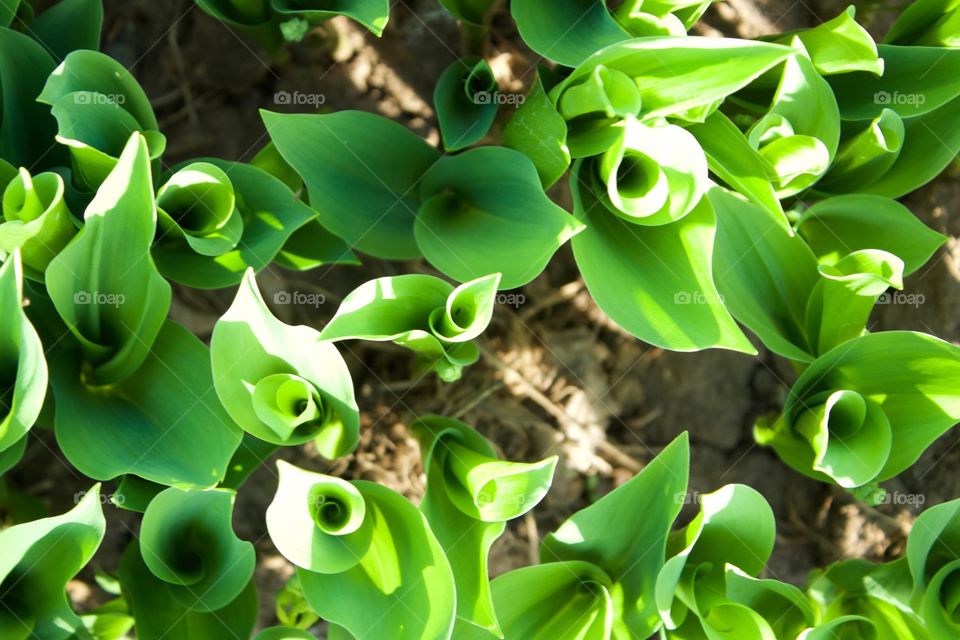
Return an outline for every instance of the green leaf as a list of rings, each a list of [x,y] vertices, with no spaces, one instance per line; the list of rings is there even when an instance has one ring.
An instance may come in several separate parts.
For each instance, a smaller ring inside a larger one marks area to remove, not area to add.
[[[76,50],[98,50],[103,19],[103,11],[102,0],[61,0],[39,15],[31,24],[29,30],[30,35],[37,39],[57,60],[61,60],[70,53]]]
[[[0,267],[0,382],[0,454],[11,449],[10,459],[3,465],[4,471],[18,461],[26,442],[25,436],[39,417],[47,391],[48,371],[40,338],[23,310],[23,284],[19,251],[15,250]]]
[[[501,289],[513,289],[528,283],[541,273],[556,250],[583,227],[576,220],[544,194],[535,166],[526,156],[514,150],[500,147],[483,147],[440,159],[426,174],[420,188],[422,203],[414,227],[417,244],[428,261],[447,276],[463,282],[496,272],[502,273]]]
[[[621,121],[639,115],[642,108],[642,98],[638,87],[632,78],[623,72],[599,64],[582,78],[566,87],[557,97],[557,110],[568,123],[569,131],[567,141],[572,157],[584,157],[601,154],[622,135]]]
[[[271,0],[272,9],[282,16],[293,15],[301,16],[312,21],[325,20],[340,15],[344,15],[359,23],[379,37],[388,23],[390,7],[389,0],[307,0]]]
[[[492,12],[498,5],[497,0],[440,0],[440,4],[444,6],[451,14],[461,21],[475,25],[483,25],[489,22]]]
[[[622,328],[646,342],[671,350],[688,351],[717,347],[751,353],[755,352],[726,309],[714,283],[712,261],[716,219],[709,199],[705,198],[686,216],[673,223],[652,227],[629,223],[609,210],[594,193],[592,166],[588,160],[575,166],[571,183],[576,215],[588,228],[573,238],[572,245],[577,264],[592,296],[603,311]]]
[[[602,49],[574,70],[570,76],[551,91],[551,96],[555,99],[570,85],[590,73],[596,66],[603,65],[633,78],[640,91],[643,108],[643,118],[647,120],[679,113],[707,105],[711,105],[744,87],[765,72],[796,53],[793,49],[780,45],[735,39],[692,37],[653,37],[630,40]]]
[[[960,49],[953,50],[936,47],[879,45],[878,50],[885,63],[885,72],[880,78],[869,72],[858,72],[829,78],[840,108],[841,117],[845,120],[867,120],[875,118],[886,108],[892,109],[905,118],[910,118],[930,112],[957,98],[960,93]]]
[[[28,441],[28,437],[24,437],[0,452],[0,478],[18,464],[24,455]]]
[[[566,143],[567,129],[565,121],[546,94],[541,76],[538,72],[533,86],[504,128],[502,135],[502,141],[505,146],[524,153],[536,166],[542,185],[546,189],[556,182],[566,171],[570,164],[570,152]]]
[[[412,274],[378,279],[365,283],[344,298],[335,316],[321,332],[321,339],[333,341],[351,339],[390,341],[415,351],[423,368],[435,370],[445,381],[457,380],[463,367],[474,363],[480,357],[477,348],[470,342],[485,330],[492,316],[500,274],[492,274],[455,287],[439,278],[427,275]]]
[[[521,516],[541,501],[549,488],[557,461],[556,456],[534,463],[499,461],[491,445],[476,431],[460,421],[428,415],[414,423],[412,428],[420,443],[427,481],[427,489],[420,507],[450,562],[456,583],[458,625],[472,625],[498,635],[499,627],[490,593],[487,563],[490,547],[505,529],[504,522]]]
[[[0,123],[0,156],[14,166],[27,168],[36,172],[38,163],[55,164],[63,157],[54,149],[52,155],[47,155],[55,145],[53,140],[58,127],[47,107],[35,102],[43,89],[46,77],[53,72],[56,65],[49,53],[38,43],[26,35],[6,28],[0,28],[0,97],[3,117]]]
[[[65,640],[81,625],[80,618],[72,610],[65,589],[67,584],[90,560],[102,541],[106,527],[100,503],[99,485],[95,485],[89,492],[84,492],[76,507],[63,515],[36,520],[0,531],[0,548],[4,549],[0,561],[0,634],[6,640],[28,640],[34,638]]]
[[[491,582],[494,603],[506,638],[510,640],[607,640],[613,637],[615,618],[613,586],[609,577],[595,565],[580,561],[569,561],[542,564],[520,568],[501,575]],[[496,636],[486,635],[463,636],[468,640],[490,639]]]
[[[516,23],[523,41],[539,55],[566,66],[575,67],[604,47],[627,39],[631,36],[620,27],[610,14],[603,1],[597,0],[557,0],[547,12],[537,0],[514,0],[510,6],[512,16]]]
[[[110,500],[119,508],[144,514],[151,500],[168,487],[130,474],[122,476]]]
[[[708,169],[705,154],[694,136],[677,125],[648,126],[628,117],[622,124],[621,134],[599,160],[596,166],[599,178],[607,191],[602,200],[609,210],[632,223],[655,226],[671,223],[690,213],[702,199],[708,187]]]
[[[272,627],[263,630],[254,637],[254,640],[316,640],[315,636],[306,631],[288,627]]]
[[[866,249],[878,249],[897,255],[904,263],[904,275],[908,275],[922,267],[946,240],[945,236],[930,229],[912,214],[906,207],[892,199],[874,195],[856,194],[835,197],[818,202],[805,211],[797,222],[797,230],[816,255],[822,264],[835,264],[848,253]]]
[[[421,255],[413,235],[414,219],[421,204],[417,185],[423,175],[439,158],[438,152],[403,126],[381,116],[357,111],[345,111],[324,115],[289,115],[263,111],[262,115],[271,139],[285,160],[302,176],[310,194],[310,204],[317,210],[321,223],[355,249],[385,259],[409,259]]]
[[[164,136],[157,131],[142,130],[134,117],[111,98],[98,93],[81,91],[69,94],[56,101],[51,110],[58,123],[57,141],[69,148],[72,160],[71,166],[75,184],[80,189],[90,191],[98,189],[115,167],[132,134],[140,132],[146,141],[150,160],[157,160],[162,154],[166,144]]]
[[[713,493],[700,496],[700,511],[687,527],[673,534],[666,550],[668,558],[656,577],[655,596],[656,606],[668,629],[679,626],[688,610],[700,619],[708,637],[716,635],[709,630],[718,626],[715,616],[742,616],[742,612],[732,609],[710,611],[716,604],[725,605],[715,594],[725,592],[726,567],[733,566],[750,576],[757,576],[763,569],[773,549],[775,538],[775,521],[772,510],[762,495],[748,486],[732,484],[725,486]]]
[[[350,374],[340,354],[332,344],[322,341],[317,331],[309,327],[286,325],[275,318],[264,303],[251,269],[246,274],[232,306],[216,324],[211,340],[212,371],[217,394],[229,414],[243,430],[260,439],[278,445],[297,445],[313,440],[319,452],[328,459],[334,459],[353,451],[359,438],[359,415]]]
[[[70,53],[49,77],[45,77],[46,83],[37,101],[52,106],[67,95],[79,92],[83,95],[90,95],[89,100],[99,102],[110,102],[120,106],[134,118],[142,131],[157,131],[159,127],[149,99],[140,85],[130,72],[118,62],[109,56],[97,51],[80,50]],[[98,94],[106,98],[96,98],[89,94]]]
[[[118,382],[131,375],[148,357],[152,345],[164,323],[171,299],[171,289],[148,256],[156,225],[156,212],[146,140],[135,133],[126,145],[115,168],[100,188],[84,214],[85,224],[68,246],[49,264],[46,274],[47,288],[57,310],[73,334],[82,343],[84,356],[91,368],[87,376],[95,384],[108,384]]]
[[[257,619],[258,605],[254,581],[250,580],[239,596],[232,602],[219,610],[211,612],[192,610],[184,605],[171,591],[171,585],[153,575],[142,558],[138,541],[133,541],[127,548],[121,560],[120,576],[124,596],[128,601],[136,623],[135,628],[137,640],[167,640],[171,638],[186,638],[202,640],[248,639],[253,632]]]
[[[894,255],[882,250],[867,249],[850,253],[834,264],[821,264],[818,269],[822,277],[813,291],[807,309],[807,335],[811,344],[815,345],[815,353],[820,354],[864,333],[870,314],[877,299],[890,288],[903,290],[904,261]]]
[[[264,461],[277,451],[278,446],[258,439],[245,432],[241,443],[231,459],[227,473],[220,486],[226,488],[237,490],[244,484],[253,472],[257,470]]]
[[[812,361],[814,353],[806,333],[806,312],[810,296],[819,281],[816,258],[800,237],[790,235],[763,210],[716,186],[708,192],[717,216],[717,234],[713,264],[717,287],[727,308],[734,317],[757,335],[767,348],[784,357],[801,362]]]
[[[143,561],[154,576],[169,584],[168,591],[188,609],[195,611],[215,611],[226,606],[240,596],[252,578],[256,561],[253,544],[237,539],[231,524],[235,495],[234,491],[215,489],[206,491],[186,490],[171,487],[158,494],[150,503],[144,515],[139,538]]]
[[[746,137],[729,118],[720,111],[716,111],[705,119],[703,123],[690,125],[687,130],[696,137],[706,156],[709,169],[732,188],[762,208],[780,226],[792,233],[787,220],[768,174],[768,165],[764,158],[750,145]]]
[[[158,227],[159,236],[154,255],[160,252],[178,253],[178,249],[192,251],[204,256],[219,256],[235,248],[243,235],[243,222],[241,213],[236,207],[236,198],[233,186],[229,178],[220,168],[206,162],[194,162],[176,171],[157,192]]]
[[[619,639],[648,637],[660,627],[660,620],[653,596],[658,574],[663,566],[668,534],[681,508],[686,490],[689,467],[689,444],[685,433],[668,446],[635,477],[588,507],[576,513],[543,541],[541,548],[541,562],[578,561],[588,562],[602,570],[613,584],[615,615],[612,637]]]
[[[953,126],[960,114],[960,96],[944,105],[921,116],[906,121],[903,147],[893,167],[869,186],[861,187],[859,191],[899,198],[928,183],[941,173],[960,153],[960,128]]]
[[[809,54],[817,71],[824,76],[860,71],[868,72],[880,77],[884,71],[884,61],[879,58],[877,46],[870,34],[855,21],[856,7],[852,5],[836,17],[812,28],[796,31],[786,32],[777,36],[776,41],[787,45],[794,35],[798,37]]]
[[[223,479],[229,461],[241,438],[241,433],[217,400],[210,371],[210,353],[200,340],[176,323],[166,322],[141,367],[128,378],[109,386],[92,386],[84,382],[82,361],[63,345],[51,358],[52,383],[56,401],[56,439],[66,458],[85,475],[104,480],[131,473],[160,484],[199,487],[211,487]]]
[[[881,332],[852,339],[816,359],[800,376],[788,395],[782,415],[767,433],[761,426],[759,436],[769,441],[784,461],[800,472],[822,480],[830,479],[846,487],[860,486],[869,481],[881,481],[891,478],[909,467],[931,443],[960,419],[960,348],[928,335],[910,332]]]
[[[754,611],[766,621],[777,638],[797,638],[802,630],[812,625],[816,617],[815,610],[802,591],[790,584],[771,579],[757,579],[731,565],[727,565],[725,581],[726,595],[729,599]]]
[[[57,173],[41,173],[33,178],[26,169],[21,168],[18,175],[9,183],[3,194],[2,205],[5,222],[0,225],[0,251],[10,254],[16,248],[20,249],[25,274],[32,279],[42,281],[46,269],[50,262],[67,244],[77,232],[64,198],[65,190],[63,179]]]
[[[266,0],[194,0],[202,10],[218,20],[233,26],[258,26],[271,20],[271,4]]]
[[[191,287],[208,289],[225,288],[239,284],[248,267],[258,273],[275,259],[284,266],[305,267],[316,266],[317,262],[350,264],[357,261],[343,241],[324,229],[317,221],[317,212],[295,198],[289,188],[278,179],[254,165],[210,159],[206,161],[224,171],[234,188],[236,203],[243,225],[243,233],[235,249],[214,257],[203,256],[191,251],[174,253],[154,250],[154,256],[161,271],[166,277]],[[302,242],[310,242],[312,246],[300,247]]]
[[[918,0],[907,5],[887,34],[884,42],[890,44],[960,48],[960,31],[957,20],[960,15],[960,0]]]
[[[440,546],[422,514],[406,499],[385,487],[366,481],[346,482],[333,477],[302,470],[279,461],[280,483],[276,496],[267,511],[268,531],[277,548],[292,562],[310,564],[307,568],[300,566],[297,572],[307,601],[322,618],[346,628],[354,637],[372,640],[393,640],[400,637],[421,638],[450,638],[455,616],[455,592],[452,572]]]
[[[497,98],[499,93],[497,82],[489,65],[484,59],[470,57],[457,60],[447,67],[437,82],[434,94],[434,103],[444,147],[449,151],[461,150],[478,142],[488,133],[494,122],[498,108]]]
[[[853,192],[877,182],[894,166],[904,146],[906,130],[903,119],[894,111],[885,108],[867,127],[843,140],[833,164],[824,179],[817,184],[817,191],[842,193]]]

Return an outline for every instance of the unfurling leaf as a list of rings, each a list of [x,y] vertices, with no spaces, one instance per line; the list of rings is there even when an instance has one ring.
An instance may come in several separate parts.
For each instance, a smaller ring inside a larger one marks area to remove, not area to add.
[[[255,557],[253,545],[237,538],[232,529],[232,518],[235,493],[229,490],[215,489],[204,491],[168,488],[152,499],[145,512],[139,538],[139,546],[145,564],[154,576],[168,584],[167,590],[187,608],[196,611],[215,611],[226,606],[240,596],[253,576]]]
[[[43,349],[39,336],[23,310],[23,283],[19,251],[15,249],[0,267],[0,455],[9,450],[8,458],[0,467],[10,468],[19,458],[26,441],[26,434],[39,417],[47,389],[48,371]]]
[[[455,618],[455,587],[449,563],[423,515],[406,499],[385,487],[366,481],[349,482],[300,469],[279,461],[280,482],[276,496],[267,510],[267,524],[271,539],[284,556],[298,566],[298,574],[306,600],[321,617],[344,628],[356,638],[368,640],[418,640],[422,638],[450,638]]]
[[[155,251],[161,251],[168,245],[185,244],[196,253],[207,256],[219,256],[235,248],[243,233],[243,220],[236,206],[236,198],[233,186],[228,176],[219,168],[209,163],[197,162],[188,165],[174,173],[157,192],[158,228],[158,246]]]
[[[72,510],[60,516],[45,518],[14,526],[0,532],[0,546],[3,550],[0,560],[0,635],[6,640],[28,640],[35,638],[66,640],[83,631],[80,617],[72,610],[65,590],[67,585],[91,559],[103,538],[106,526],[100,502],[99,484],[88,491],[77,495],[83,497]]]
[[[278,445],[295,445],[314,440],[320,454],[331,460],[351,452],[358,442],[359,418],[350,373],[336,348],[310,327],[285,325],[272,315],[258,290],[253,272],[248,270],[232,306],[216,324],[211,341],[212,370],[217,394],[229,414],[243,430],[260,439]]]
[[[471,281],[456,287],[436,277],[416,274],[382,278],[365,283],[345,297],[335,316],[320,334],[321,339],[333,341],[352,339],[376,341],[390,341],[416,352],[422,369],[435,371],[443,380],[452,381],[459,378],[463,367],[473,364],[479,357],[478,349],[472,341],[485,330],[492,316],[500,274],[494,274]]]
[[[812,477],[851,488],[889,479],[910,466],[930,444],[960,419],[960,348],[928,335],[910,332],[882,332],[854,338],[834,348],[811,363],[791,389],[782,414],[772,425],[758,424],[757,435],[760,440],[773,446],[782,459],[795,469]]]
[[[499,92],[496,80],[489,65],[484,59],[468,58],[455,61],[443,73],[437,83],[434,95],[434,103],[444,146],[449,151],[456,151],[470,146],[478,142],[490,131],[497,113]]]
[[[3,214],[5,221],[0,227],[0,251],[10,254],[16,248],[20,249],[25,275],[32,279],[42,281],[47,266],[78,232],[64,198],[64,183],[60,175],[53,173],[42,173],[34,177],[25,169],[21,169],[18,175],[7,186],[3,194]]]
[[[489,443],[472,428],[456,420],[430,416],[419,419],[412,427],[421,444],[428,487],[420,507],[450,562],[456,583],[458,628],[471,625],[494,634],[500,633],[488,584],[487,561],[491,545],[505,530],[505,521],[521,516],[539,503],[550,486],[557,461],[556,456],[534,463],[511,462],[499,460]]]

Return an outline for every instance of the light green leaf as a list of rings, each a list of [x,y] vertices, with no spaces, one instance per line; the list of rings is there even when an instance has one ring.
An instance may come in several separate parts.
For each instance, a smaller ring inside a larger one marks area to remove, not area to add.
[[[854,192],[861,188],[874,184],[884,176],[896,162],[904,145],[906,130],[903,119],[893,110],[885,109],[866,128],[842,141],[834,162],[825,178],[817,184],[817,191],[842,193]]]
[[[57,173],[41,173],[33,178],[26,169],[21,168],[18,175],[7,186],[3,194],[2,205],[5,222],[0,225],[0,251],[10,254],[16,248],[20,249],[25,274],[32,279],[43,281],[44,272],[52,259],[64,248],[77,232],[64,197],[65,189],[63,179]]]
[[[428,261],[447,276],[463,282],[496,272],[503,273],[499,288],[512,289],[528,283],[541,273],[557,249],[582,229],[582,225],[545,195],[534,165],[526,156],[514,150],[500,147],[480,147],[455,156],[445,156],[427,172],[421,185],[422,204],[414,227],[417,244]]]
[[[568,122],[569,132],[567,140],[572,157],[584,157],[601,154],[622,135],[621,121],[641,114],[642,98],[638,87],[632,78],[622,72],[599,64],[582,78],[566,87],[556,98],[558,112]]]
[[[647,637],[659,628],[660,620],[653,596],[657,576],[663,566],[668,534],[680,510],[686,490],[689,467],[689,446],[685,433],[668,446],[635,477],[592,505],[576,513],[543,541],[541,548],[541,562],[566,561],[590,562],[609,576],[616,614],[614,620],[612,637],[619,639]],[[494,600],[497,604],[495,580]],[[507,621],[502,618],[505,630]]]
[[[491,582],[494,603],[502,626],[505,640],[608,640],[616,636],[612,635],[615,618],[613,586],[609,577],[595,565],[580,560],[548,563],[520,568],[501,575]],[[488,640],[496,636],[486,635],[464,635],[465,640]]]
[[[278,548],[293,563],[306,562],[322,573],[300,567],[297,572],[305,597],[313,609],[324,619],[346,628],[353,636],[367,640],[396,640],[428,638],[450,638],[455,616],[455,590],[450,566],[423,515],[405,498],[375,483],[364,481],[347,482],[328,476],[298,469],[281,461],[277,463],[281,474],[279,489],[267,512],[268,531]]]
[[[716,111],[705,119],[703,123],[688,125],[687,130],[694,135],[705,153],[710,171],[715,174],[732,188],[763,208],[777,224],[792,233],[787,220],[769,177],[767,162],[749,143],[746,137],[729,118],[720,111]]]
[[[759,437],[768,439],[783,460],[799,471],[824,481],[828,477],[822,468],[823,454],[834,441],[840,452],[851,459],[846,467],[830,466],[830,477],[847,488],[864,484],[865,468],[876,468],[876,455],[889,451],[889,455],[872,480],[884,481],[908,468],[933,441],[960,420],[960,348],[925,334],[898,331],[869,334],[850,340],[819,357],[800,376],[788,395],[783,414],[768,432],[761,427]],[[831,416],[832,407],[842,399],[844,403],[836,416]],[[890,440],[885,435],[884,422],[889,423]],[[806,423],[806,435],[799,427]],[[824,441],[824,428],[830,437]]]
[[[65,589],[67,584],[90,560],[102,541],[106,527],[100,503],[99,485],[94,485],[71,511],[59,516],[45,518],[14,526],[0,532],[0,546],[3,550],[0,560],[0,635],[6,640],[29,640],[37,637],[46,640],[66,640],[81,626],[80,618],[72,610]]]
[[[604,47],[627,39],[631,36],[619,26],[601,0],[557,0],[547,12],[537,0],[514,0],[509,7],[524,42],[538,54],[565,66],[575,67]]]
[[[744,87],[765,72],[796,53],[791,48],[774,44],[734,39],[698,37],[658,37],[640,38],[616,44],[599,51],[574,70],[570,76],[551,91],[551,97],[556,98],[571,84],[578,81],[600,64],[621,72],[634,79],[640,90],[645,120],[679,113],[695,108],[713,104]]]
[[[351,339],[393,342],[416,352],[422,367],[435,370],[446,382],[459,378],[462,367],[472,364],[480,357],[476,347],[470,342],[486,329],[492,316],[500,274],[494,274],[473,280],[455,288],[443,280],[432,276],[414,274],[382,278],[367,282],[345,297],[336,314],[321,333],[321,339],[333,341]]]
[[[311,206],[317,210],[321,223],[353,248],[378,257],[390,259],[408,259],[420,256],[413,233],[414,219],[421,203],[417,185],[423,175],[439,158],[438,152],[404,127],[381,116],[357,111],[345,111],[324,115],[289,115],[263,111],[262,115],[270,136],[282,156],[303,178],[309,191]]]
[[[418,420],[412,428],[420,443],[427,481],[427,490],[420,506],[454,570],[457,596],[457,625],[473,625],[499,635],[499,626],[490,593],[487,563],[490,547],[505,529],[504,522],[521,516],[542,500],[550,486],[557,461],[556,456],[534,463],[500,461],[489,443],[472,428],[459,421],[435,416],[428,416]]]
[[[342,240],[324,229],[317,221],[317,212],[298,200],[284,183],[260,168],[248,164],[209,159],[205,161],[224,171],[232,184],[236,197],[236,206],[243,224],[243,235],[234,249],[216,257],[202,256],[194,252],[153,252],[162,273],[168,278],[195,288],[224,288],[238,285],[249,267],[258,273],[275,259],[285,267],[309,268],[320,263],[353,263],[357,260]],[[311,244],[306,247],[300,246],[304,241]]]
[[[39,417],[47,391],[48,371],[43,349],[39,336],[23,310],[23,283],[19,251],[15,250],[0,267],[0,382],[0,454],[10,449],[10,456],[3,466],[5,471],[19,460],[26,442],[26,435]]]
[[[84,357],[91,367],[88,376],[90,381],[100,384],[116,383],[131,375],[148,357],[152,345],[163,325],[171,300],[171,286],[162,278],[149,255],[156,225],[156,213],[146,141],[138,134],[133,134],[126,145],[115,168],[100,188],[84,214],[85,224],[68,246],[48,265],[46,283],[51,299],[70,330],[82,344]]]
[[[836,17],[812,28],[784,33],[777,36],[776,41],[786,44],[795,36],[799,38],[819,73],[825,76],[860,71],[868,72],[878,76],[882,75],[884,70],[884,61],[878,57],[877,45],[867,31],[855,21],[856,7],[852,5]]]
[[[725,570],[726,597],[754,611],[768,623],[777,638],[796,638],[804,628],[811,626],[817,617],[813,607],[801,590],[791,584],[772,579],[764,579],[754,578],[738,568],[728,564]]]
[[[454,61],[443,73],[437,82],[434,94],[434,103],[444,147],[449,151],[461,150],[478,142],[490,131],[497,113],[499,89],[492,71],[486,60],[471,57]]]
[[[158,227],[158,241],[154,249],[154,255],[160,252],[178,253],[177,249],[192,251],[204,256],[220,256],[236,247],[243,233],[243,222],[241,213],[236,207],[236,198],[233,186],[228,176],[216,166],[205,162],[194,162],[176,171],[160,188],[157,193]]]
[[[810,296],[819,279],[816,258],[800,237],[790,235],[763,210],[716,186],[708,192],[717,216],[717,237],[713,264],[717,287],[727,308],[734,317],[757,335],[766,347],[784,357],[801,362],[812,361],[814,346],[809,343],[806,333],[806,310]]]
[[[715,285],[712,273],[712,259],[716,220],[710,200],[704,197],[692,212],[674,223],[654,227],[631,224],[611,212],[593,193],[592,165],[586,160],[575,167],[571,181],[576,216],[588,227],[573,239],[572,244],[576,260],[588,289],[600,308],[617,324],[644,341],[670,350],[689,351],[717,347],[752,353],[754,349],[729,314]]]
[[[440,3],[453,15],[461,21],[475,25],[482,25],[488,23],[491,17],[491,13],[498,5],[497,0],[440,0]]]
[[[904,275],[909,275],[925,264],[946,239],[943,235],[928,228],[903,205],[889,198],[873,195],[857,194],[833,197],[816,203],[803,213],[797,223],[797,230],[823,264],[835,264],[848,253],[866,249],[879,249],[896,255],[904,261]]]
[[[353,451],[359,436],[359,415],[350,374],[340,354],[332,344],[322,341],[317,331],[309,327],[286,325],[275,318],[268,309],[257,287],[253,272],[249,269],[241,285],[234,303],[215,326],[211,340],[212,371],[216,392],[227,411],[243,430],[262,440],[279,445],[295,445],[314,440],[319,452],[330,460]]]

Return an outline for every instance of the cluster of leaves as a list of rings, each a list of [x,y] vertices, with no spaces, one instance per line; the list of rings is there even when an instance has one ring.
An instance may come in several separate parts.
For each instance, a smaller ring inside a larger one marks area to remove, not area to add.
[[[262,114],[271,142],[248,164],[201,157],[169,167],[163,162],[166,141],[146,94],[128,70],[97,50],[103,13],[99,0],[63,0],[37,16],[28,2],[0,3],[0,258],[0,475],[20,462],[31,427],[52,428],[65,460],[94,481],[117,483],[113,504],[143,514],[138,535],[124,552],[118,577],[98,577],[113,601],[82,617],[73,612],[64,588],[95,554],[105,530],[99,483],[62,516],[40,519],[13,509],[13,525],[0,532],[0,636],[13,639],[136,638],[250,638],[256,625],[255,548],[232,531],[233,500],[249,474],[278,448],[311,442],[325,459],[341,458],[359,445],[360,415],[349,370],[340,352],[349,340],[390,341],[415,353],[417,371],[453,381],[480,356],[475,341],[491,321],[498,291],[528,284],[568,240],[590,293],[612,320],[643,341],[680,352],[716,347],[757,354],[743,328],[800,372],[779,415],[757,423],[755,436],[797,471],[870,497],[880,482],[903,471],[960,418],[960,348],[929,335],[900,331],[868,333],[867,321],[879,297],[926,263],[944,240],[895,200],[939,175],[960,151],[960,50],[957,2],[923,0],[912,5],[878,46],[847,12],[817,27],[755,41],[686,36],[710,2],[628,0],[611,13],[602,2],[513,0],[510,10],[527,45],[557,65],[539,70],[530,94],[507,99],[483,57],[458,59],[438,80],[435,101],[445,154],[388,118],[366,113]],[[374,482],[349,481],[280,463],[278,492],[265,517],[272,542],[298,570],[276,603],[283,627],[262,631],[257,640],[312,637],[304,630],[323,617],[333,639],[642,638],[956,638],[956,581],[960,505],[942,504],[919,517],[904,558],[885,565],[846,561],[814,575],[807,591],[760,576],[774,545],[774,516],[758,492],[735,484],[703,498],[696,518],[674,531],[686,492],[689,461],[683,436],[634,478],[574,516],[543,541],[540,564],[488,579],[487,556],[509,521],[524,515],[545,497],[558,461],[508,462],[472,427],[444,417],[424,417],[413,425],[423,453],[427,492],[419,505]],[[354,251],[385,260],[423,259],[448,279],[418,274],[381,278],[358,286],[322,331],[285,324],[272,315],[255,277],[271,264],[295,270],[359,262]],[[338,13],[379,32],[387,21],[387,2],[201,1],[204,11],[269,42]],[[207,345],[169,317],[173,284],[205,289],[239,287]],[[444,1],[469,32],[482,34],[498,4],[487,0]],[[574,214],[552,203],[545,190],[568,173]],[[505,103],[517,106],[501,131],[503,146],[483,145]]]

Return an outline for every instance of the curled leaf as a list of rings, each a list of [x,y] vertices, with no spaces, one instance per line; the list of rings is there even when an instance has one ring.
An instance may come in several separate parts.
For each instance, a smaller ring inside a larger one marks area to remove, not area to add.
[[[43,349],[39,336],[23,310],[23,283],[19,252],[15,250],[0,267],[0,453],[10,450],[12,456],[15,451],[22,452],[26,442],[25,435],[39,417],[47,390],[48,371]],[[10,467],[20,458],[16,454],[16,460],[8,459],[5,466]]]
[[[0,531],[0,548],[4,549],[0,561],[0,635],[11,640],[27,640],[40,637],[52,640],[66,640],[83,627],[80,618],[71,608],[66,592],[66,586],[90,560],[102,541],[106,525],[100,503],[99,485],[95,485],[89,492],[82,492],[82,498],[72,510],[62,515],[35,520]]]
[[[34,177],[25,169],[21,168],[17,176],[7,186],[3,194],[3,213],[5,221],[0,227],[0,250],[10,254],[16,247],[20,250],[25,274],[33,279],[42,281],[47,266],[75,235],[77,231],[64,198],[64,183],[60,175],[53,173],[42,173]]]
[[[449,151],[456,151],[477,143],[490,131],[497,113],[498,85],[487,61],[475,57],[462,60],[458,59],[445,70],[438,81],[434,95],[434,103],[444,147]]]
[[[285,325],[272,315],[258,290],[253,272],[249,270],[245,276],[233,305],[216,324],[211,340],[212,369],[217,394],[229,414],[243,430],[260,439],[279,445],[297,445],[313,439],[320,453],[331,460],[344,455],[356,446],[359,429],[359,417],[349,370],[333,344],[321,341],[318,333],[310,327]]]
[[[236,198],[233,186],[228,176],[216,166],[208,163],[198,162],[187,165],[174,173],[157,192],[158,226],[159,242],[156,251],[163,250],[168,245],[187,244],[191,250],[202,255],[211,256],[221,255],[235,248],[243,233],[243,220],[236,206]]]
[[[240,595],[252,577],[256,560],[252,543],[239,540],[233,532],[231,522],[235,492],[217,489],[205,491],[185,490],[171,487],[163,491],[151,501],[144,515],[140,535],[140,548],[145,565],[155,576],[169,585],[168,590],[188,609],[198,611],[215,611],[226,606]]]
[[[373,640],[415,640],[421,638],[449,638],[454,623],[455,595],[453,578],[448,561],[422,514],[403,497],[382,486],[366,481],[347,482],[327,476],[302,470],[279,461],[280,483],[276,496],[267,511],[268,532],[282,554],[299,566],[298,575],[306,600],[321,617],[344,628],[355,637]]]
[[[557,460],[556,456],[534,463],[499,461],[489,443],[472,428],[456,420],[429,416],[420,419],[413,426],[423,453],[428,488],[420,507],[450,561],[456,585],[458,625],[470,624],[495,634],[500,630],[490,593],[487,563],[490,547],[505,529],[504,522],[521,516],[541,501],[550,486]]]
[[[393,342],[416,352],[424,368],[434,370],[445,380],[450,381],[459,378],[463,367],[473,364],[479,357],[477,347],[471,342],[485,330],[492,316],[500,274],[492,274],[455,287],[436,277],[425,275],[407,275],[381,278],[365,283],[345,297],[335,316],[320,334],[321,339],[334,341],[352,339]]]

